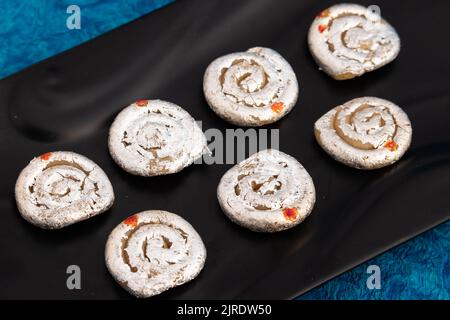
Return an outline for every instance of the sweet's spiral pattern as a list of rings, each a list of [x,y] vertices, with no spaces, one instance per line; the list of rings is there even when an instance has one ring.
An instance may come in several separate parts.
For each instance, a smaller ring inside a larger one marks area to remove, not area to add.
[[[304,168],[293,158],[279,151],[268,149],[253,155],[228,171],[222,178],[218,187],[218,200],[224,212],[230,219],[243,226],[255,231],[268,232],[278,231],[290,228],[300,223],[308,216],[312,209],[315,201],[315,191],[312,179]]]
[[[204,76],[203,88],[206,99],[210,107],[222,118],[234,124],[244,126],[259,126],[277,121],[291,110],[297,101],[298,93],[298,83],[294,72],[288,62],[275,51],[271,49],[256,47],[240,53],[234,53],[218,58],[209,65]]]
[[[377,14],[372,12],[366,7],[354,4],[339,4],[326,9],[316,17],[309,31],[308,39],[310,50],[314,58],[324,71],[337,80],[344,80],[359,76],[366,72],[379,68],[395,59],[400,50],[400,40],[394,28],[390,25]]]
[[[113,277],[129,292],[139,297],[147,297],[156,295],[168,289],[194,279],[203,267],[206,256],[206,250],[200,237],[190,224],[178,216],[170,212],[153,210],[154,211],[145,211],[131,216],[126,219],[113,230],[107,241],[105,253],[106,264]]]
[[[38,226],[51,229],[60,228],[87,218],[105,211],[111,206],[114,200],[114,195],[112,187],[106,175],[95,163],[83,156],[70,152],[50,152],[33,159],[30,163],[21,173],[16,184],[16,200],[20,212],[25,219]]]
[[[193,163],[197,158],[201,157],[206,148],[206,138],[194,119],[184,110],[175,104],[159,100],[140,100],[121,111],[114,121],[110,129],[108,146],[111,154],[117,164],[130,173],[143,176],[153,176],[174,173]]]
[[[411,124],[406,114],[397,106],[389,101],[373,97],[365,97],[352,100],[331,110],[317,121],[315,125],[315,133],[317,141],[328,153],[338,160],[350,166],[362,169],[375,169],[391,164],[399,159],[406,151],[410,145],[412,133]]]

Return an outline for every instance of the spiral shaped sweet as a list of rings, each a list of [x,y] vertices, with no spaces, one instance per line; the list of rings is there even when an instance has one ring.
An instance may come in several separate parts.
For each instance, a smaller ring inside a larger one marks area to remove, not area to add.
[[[333,109],[319,119],[315,124],[315,136],[322,148],[337,160],[352,167],[363,169],[375,169],[389,165],[400,159],[409,147],[412,135],[412,128],[408,117],[402,109],[393,103],[383,99],[372,97],[365,97],[355,99]]]
[[[354,4],[339,4],[322,11],[315,19],[310,28],[308,37],[309,47],[313,57],[322,69],[329,75],[338,80],[350,79],[381,67],[387,64],[396,58],[400,50],[400,39],[394,28],[390,25],[378,14],[373,12],[366,7]]]
[[[206,151],[206,139],[202,131],[193,118],[184,110],[175,104],[159,100],[140,100],[127,107],[118,114],[110,129],[108,145],[111,155],[117,164],[130,173],[143,176],[151,176],[175,173],[190,165]]]
[[[288,62],[274,50],[267,48],[256,47],[243,52],[229,54],[216,59],[208,67],[204,76],[203,87],[206,100],[213,111],[225,120],[236,125],[245,126],[259,126],[277,121],[291,111],[297,101],[298,93],[298,83],[294,72]]]
[[[257,153],[227,171],[220,181],[217,192],[220,206],[226,215],[233,221],[242,226],[258,232],[273,232],[288,229],[300,223],[309,215],[313,208],[315,200],[315,188],[311,177],[301,164],[292,157],[277,150],[269,149]]]
[[[96,215],[107,210],[112,206],[114,199],[114,194],[112,186],[108,178],[101,168],[89,159],[76,153],[59,151],[46,153],[33,159],[21,172],[16,183],[15,192],[16,200],[19,211],[26,220],[42,228],[51,229],[61,228]]]
[[[200,237],[191,225],[179,216],[166,211],[151,210],[138,213],[127,218],[112,231],[107,242],[105,252],[105,260],[109,271],[119,284],[132,294],[138,297],[150,297],[194,279],[200,272],[204,265],[206,257],[206,250]]]

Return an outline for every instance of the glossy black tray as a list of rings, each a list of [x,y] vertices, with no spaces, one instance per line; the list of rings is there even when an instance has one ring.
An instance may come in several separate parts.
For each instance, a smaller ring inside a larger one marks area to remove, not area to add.
[[[165,209],[179,214],[192,223],[204,239],[208,252],[206,267],[196,280],[163,294],[160,298],[291,298],[448,219],[450,211],[450,81],[449,44],[442,35],[447,31],[445,12],[450,12],[450,1],[377,1],[383,16],[395,26],[402,39],[402,51],[395,62],[377,71],[351,81],[337,82],[320,72],[310,56],[306,42],[307,30],[316,13],[330,5],[331,1],[245,1],[191,0],[177,2],[71,50],[31,67],[0,82],[0,153],[2,157],[0,187],[0,298],[130,298],[128,294],[115,283],[105,268],[103,250],[108,233],[128,215],[146,209]],[[292,65],[302,86],[299,101],[291,114],[269,128],[280,128],[280,149],[298,159],[313,176],[317,192],[317,202],[312,215],[299,227],[277,234],[256,234],[235,225],[223,215],[216,200],[216,187],[220,178],[230,165],[194,165],[176,175],[151,178],[140,178],[129,175],[116,166],[107,151],[108,128],[117,112],[131,102],[141,98],[159,98],[172,101],[184,107],[197,119],[203,121],[203,128],[232,128],[209,109],[202,95],[202,78],[204,70],[214,58],[227,53],[244,50],[254,45],[276,48]],[[109,175],[116,192],[116,203],[108,213],[58,231],[41,230],[24,221],[16,209],[14,198],[14,183],[20,171],[34,156],[50,150],[71,150],[85,155],[97,162]],[[354,97],[372,95],[395,101],[408,113],[413,125],[413,144],[403,159],[391,167],[369,172],[355,170],[335,162],[320,149],[313,138],[313,122],[331,108]],[[82,272],[82,291],[66,289],[66,267],[72,264],[80,265]]]

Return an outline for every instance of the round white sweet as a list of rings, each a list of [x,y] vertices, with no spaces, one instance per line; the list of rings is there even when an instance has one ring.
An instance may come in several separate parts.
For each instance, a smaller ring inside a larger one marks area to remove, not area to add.
[[[401,108],[389,101],[374,97],[362,97],[350,101],[329,111],[316,122],[314,128],[316,139],[323,149],[335,159],[351,167],[362,169],[377,169],[392,164],[401,158],[410,146],[412,135],[412,128],[409,118]]]
[[[193,163],[196,159],[200,158],[207,149],[206,144],[206,139],[202,131],[193,118],[182,108],[172,103],[159,100],[140,100],[123,109],[117,116],[110,128],[108,144],[110,153],[115,162],[126,171],[134,175],[147,176],[165,175],[178,172]]]
[[[15,196],[18,209],[23,218],[35,225],[47,229],[58,229],[91,217],[108,210],[114,202],[114,194],[112,186],[108,178],[102,169],[92,161],[81,155],[71,152],[60,151],[46,153],[33,159],[21,172],[15,185]]]
[[[337,4],[323,11],[316,18],[310,28],[308,36],[309,47],[312,55],[321,68],[332,77],[337,80],[344,80],[353,78],[382,67],[395,59],[400,52],[400,39],[394,28],[390,25],[377,13],[372,12],[369,8],[355,4]]]
[[[267,149],[251,156],[226,172],[219,183],[217,191],[219,204],[226,215],[237,224],[257,232],[275,232],[291,228],[302,222],[312,211],[315,201],[315,188],[311,177],[302,165],[292,157],[275,149]]]
[[[203,268],[206,257],[206,249],[199,235],[189,223],[177,215],[166,211],[150,210],[138,213],[127,218],[112,231],[107,241],[105,251],[105,260],[108,270],[119,284],[130,293],[138,297],[143,298],[156,295],[171,288],[185,283],[195,278]]]
[[[243,52],[229,54],[218,58],[209,65],[204,75],[203,88],[206,100],[213,111],[223,119],[233,124],[241,126],[259,126],[272,123],[280,119],[292,110],[297,101],[299,88],[296,76],[290,65],[280,54],[270,48],[255,47]]]

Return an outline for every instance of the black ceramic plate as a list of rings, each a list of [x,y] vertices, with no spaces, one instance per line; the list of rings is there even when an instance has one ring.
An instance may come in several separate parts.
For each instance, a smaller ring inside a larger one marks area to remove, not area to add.
[[[385,18],[395,26],[402,39],[402,52],[394,63],[355,80],[336,82],[318,70],[307,49],[306,36],[310,24],[316,13],[330,5],[331,1],[248,1],[193,0],[180,1],[71,50],[31,67],[0,82],[0,153],[2,157],[0,207],[0,298],[129,298],[128,294],[115,283],[105,268],[103,250],[108,233],[128,215],[146,209],[163,209],[177,213],[192,223],[204,239],[208,252],[206,267],[196,280],[163,294],[162,298],[291,298],[448,219],[450,210],[450,81],[449,44],[444,35],[448,30],[445,12],[450,12],[450,1],[377,1]],[[298,159],[312,175],[317,191],[317,202],[312,215],[299,227],[277,234],[256,234],[232,224],[222,213],[216,200],[216,187],[220,178],[230,165],[194,165],[176,175],[151,178],[134,177],[121,170],[109,156],[107,148],[108,129],[116,113],[131,102],[141,98],[161,98],[184,106],[195,118],[203,121],[203,128],[232,128],[209,109],[202,95],[202,78],[204,70],[213,59],[227,53],[244,50],[253,46],[265,46],[275,48],[292,64],[301,84],[300,98],[292,113],[269,128],[280,128],[280,149]],[[41,230],[24,221],[16,209],[14,198],[14,183],[20,171],[34,156],[53,150],[72,150],[87,156],[99,164],[108,174],[115,188],[116,202],[110,212],[58,231]],[[364,172],[345,167],[328,157],[313,140],[313,123],[330,108],[353,98],[366,95],[377,96],[391,100],[403,107],[413,123],[413,143],[404,158],[395,165],[376,171]],[[72,263],[82,268],[82,291],[66,289],[66,267]]]

